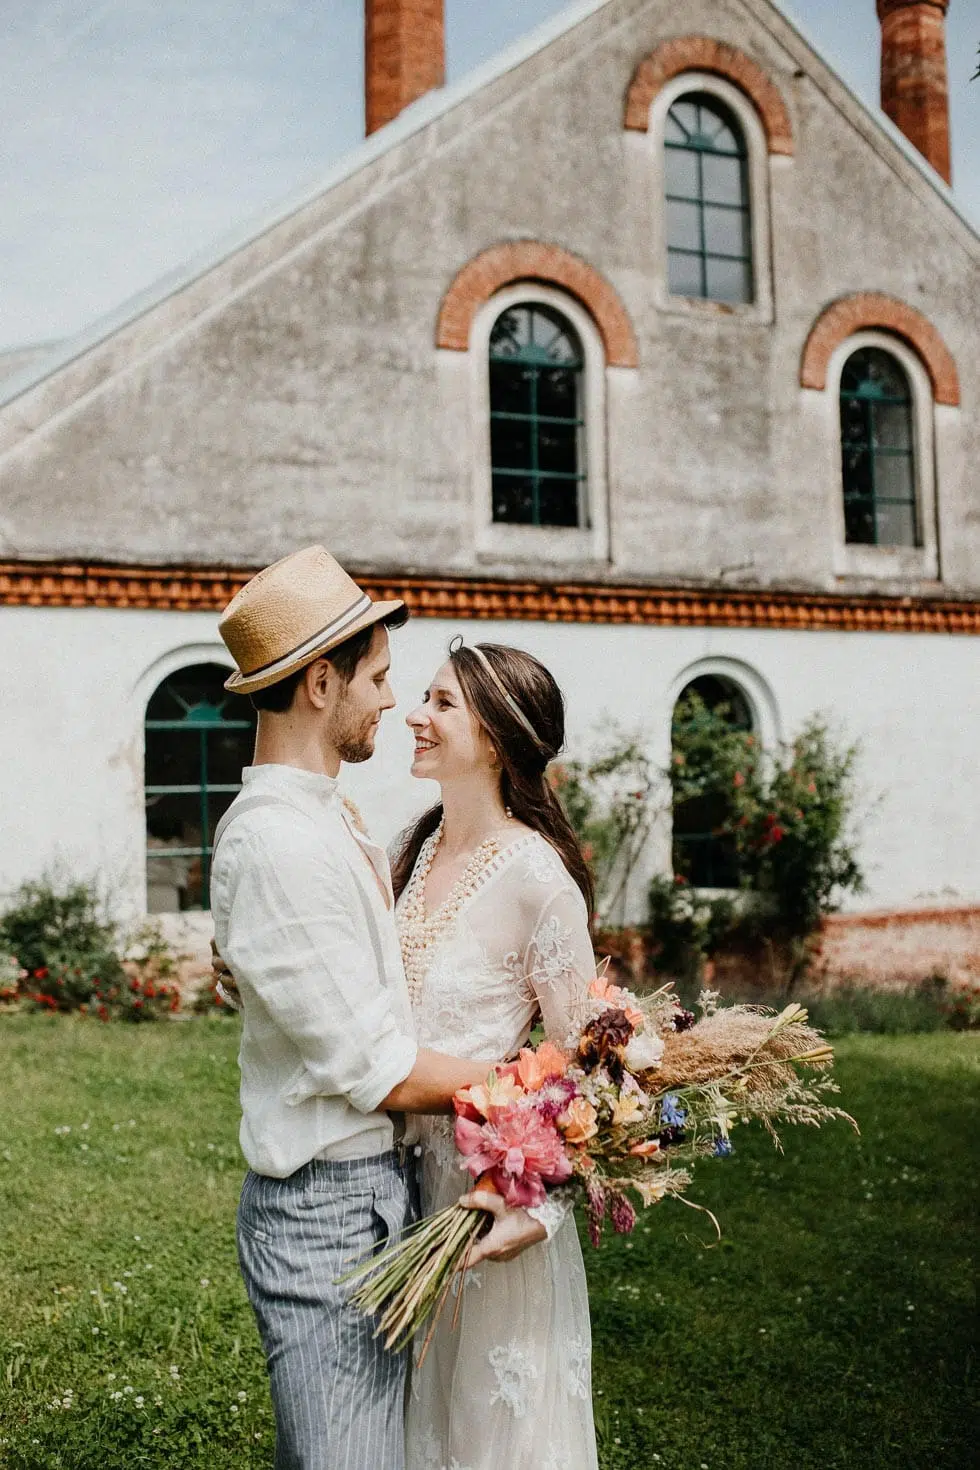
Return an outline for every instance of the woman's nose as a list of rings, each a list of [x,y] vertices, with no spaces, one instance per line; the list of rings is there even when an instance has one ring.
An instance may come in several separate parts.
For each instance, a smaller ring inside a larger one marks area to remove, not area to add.
[[[409,728],[413,729],[425,723],[425,716],[421,707],[417,707],[406,716],[406,723]]]

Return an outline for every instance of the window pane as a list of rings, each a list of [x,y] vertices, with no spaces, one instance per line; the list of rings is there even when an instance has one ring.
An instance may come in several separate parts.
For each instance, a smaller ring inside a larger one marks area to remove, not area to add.
[[[491,362],[490,367],[490,389],[491,407],[492,411],[526,413],[530,411],[531,403],[530,385],[532,373],[518,364],[504,364]]]
[[[146,784],[152,786],[190,785],[199,787],[201,774],[200,743],[199,732],[192,730],[161,730],[147,729],[145,733],[145,762]]]
[[[873,418],[875,441],[878,446],[908,450],[911,446],[911,418],[908,404],[876,403],[873,409]]]
[[[842,439],[845,446],[855,445],[865,447],[870,446],[870,427],[868,407],[864,401],[844,397],[841,401],[841,425]]]
[[[697,156],[692,150],[669,147],[665,149],[665,174],[666,194],[692,198],[700,197]]]
[[[531,422],[495,418],[491,417],[491,462],[494,468],[528,468],[532,465],[531,448],[533,428]]]
[[[879,502],[877,509],[878,544],[913,547],[916,543],[914,511],[912,505],[899,505],[883,504]]]
[[[493,474],[492,481],[493,518],[495,522],[505,522],[527,524],[533,521],[533,499],[532,482],[530,477],[504,476]]]
[[[527,308],[517,307],[504,311],[494,324],[490,338],[490,348],[491,356],[511,357],[517,354],[530,338],[530,313]]]
[[[244,730],[212,730],[207,732],[207,776],[209,785],[241,784],[242,769],[251,762],[254,742],[254,734],[252,728]]]
[[[568,473],[575,476],[578,469],[578,430],[573,426],[545,424],[540,427],[538,448],[539,468],[545,471]]]
[[[704,292],[702,281],[702,259],[699,255],[668,251],[668,279],[670,293],[680,296],[702,297]]]
[[[700,209],[698,205],[673,201],[666,202],[667,221],[667,242],[669,248],[697,250],[701,249],[700,219]]]
[[[869,497],[873,494],[874,482],[872,471],[872,457],[868,448],[857,445],[851,445],[844,448],[842,459],[843,467],[843,483],[845,495],[864,495]]]
[[[538,379],[538,412],[543,415],[570,418],[577,418],[577,390],[578,374],[577,370],[555,369],[542,371]]]
[[[675,131],[678,137],[682,139],[698,130],[698,111],[696,103],[682,100],[674,103],[669,112],[668,122],[672,121],[676,124]]]
[[[572,479],[567,480],[545,480],[540,483],[539,490],[540,518],[541,524],[563,527],[573,527],[579,525],[578,504],[578,483]]]
[[[704,208],[705,244],[708,252],[737,256],[748,256],[749,250],[747,217],[741,210]]]
[[[913,498],[913,484],[911,456],[903,454],[878,454],[875,458],[875,490],[877,496],[892,499],[904,499],[911,502]]]
[[[743,164],[738,158],[726,157],[706,153],[702,159],[703,196],[706,201],[718,203],[744,204],[743,177]]]
[[[710,299],[734,303],[742,303],[752,301],[751,267],[748,263],[710,258],[706,261],[707,283],[707,294]]]
[[[844,506],[845,524],[845,539],[848,544],[875,544],[875,537],[873,503],[869,498],[859,500],[845,500]]]

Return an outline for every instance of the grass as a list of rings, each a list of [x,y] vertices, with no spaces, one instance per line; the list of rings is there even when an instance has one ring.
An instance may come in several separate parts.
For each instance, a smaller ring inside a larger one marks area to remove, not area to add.
[[[969,1252],[973,1179],[976,1036],[941,1033],[906,1037],[849,1037],[838,1046],[844,1101],[862,1124],[860,1139],[842,1128],[787,1138],[783,1159],[760,1136],[736,1134],[736,1156],[704,1166],[694,1196],[720,1214],[725,1239],[712,1250],[704,1218],[671,1203],[644,1216],[631,1239],[608,1238],[599,1254],[587,1250],[594,1316],[596,1404],[604,1470],[957,1470],[970,1461],[972,1367]],[[242,1169],[237,1147],[237,1026],[219,1019],[133,1028],[51,1017],[16,1016],[0,1021],[0,1463],[4,1470],[127,1470],[140,1466],[265,1470],[272,1462],[272,1418],[257,1336],[236,1268],[232,1222]]]

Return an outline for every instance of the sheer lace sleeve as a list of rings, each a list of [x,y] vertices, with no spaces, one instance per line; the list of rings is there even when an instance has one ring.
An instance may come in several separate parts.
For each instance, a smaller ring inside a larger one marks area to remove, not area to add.
[[[595,962],[584,899],[576,887],[568,881],[548,897],[538,915],[524,958],[524,975],[538,1003],[546,1036],[557,1045],[565,1046],[580,1029],[586,1004],[588,986],[595,976]]]
[[[571,885],[562,885],[561,889],[550,896],[541,911],[525,956],[525,976],[537,1000],[547,1038],[560,1046],[566,1046],[581,1028],[587,989],[595,974],[595,959],[588,927],[586,906],[580,892]],[[574,1191],[568,1187],[552,1190],[543,1206],[528,1209],[528,1213],[544,1227],[550,1241],[573,1207]]]

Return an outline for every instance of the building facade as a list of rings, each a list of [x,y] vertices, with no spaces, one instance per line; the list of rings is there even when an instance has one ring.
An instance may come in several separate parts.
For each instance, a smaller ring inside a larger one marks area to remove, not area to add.
[[[216,613],[250,571],[301,545],[321,540],[373,589],[404,593],[417,616],[396,638],[395,685],[403,710],[415,702],[453,633],[530,647],[552,667],[567,691],[572,746],[583,750],[599,720],[638,730],[666,761],[674,704],[693,679],[713,676],[738,693],[765,743],[788,739],[813,712],[862,744],[864,903],[881,910],[980,903],[975,772],[980,746],[980,243],[939,176],[889,120],[869,113],[769,1],[583,0],[466,84],[440,89],[441,10],[426,0],[371,0],[368,18],[369,139],[319,188],[8,386],[0,410],[0,662],[8,695],[0,743],[0,892],[53,864],[101,873],[128,911],[205,903],[209,831],[233,791],[250,715],[221,698]],[[409,738],[392,717],[375,762],[349,774],[352,792],[385,837],[432,796],[407,782]],[[424,47],[371,47],[394,13],[401,34],[423,26]],[[670,863],[668,830],[651,846],[651,864]]]

